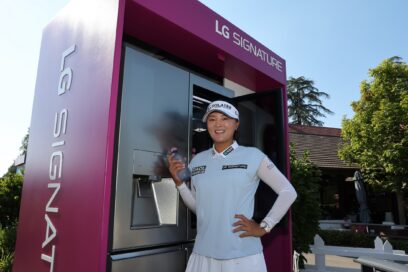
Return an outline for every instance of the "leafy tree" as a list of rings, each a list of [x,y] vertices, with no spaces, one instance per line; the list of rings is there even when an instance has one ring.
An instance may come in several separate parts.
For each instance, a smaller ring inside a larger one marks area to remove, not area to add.
[[[0,272],[11,272],[13,259],[14,259],[14,247],[16,239],[16,233],[18,216],[19,212],[21,193],[23,181],[23,175],[12,173],[8,173],[1,178],[0,179]]]
[[[322,126],[324,123],[316,118],[322,117],[326,117],[325,113],[326,114],[333,114],[333,112],[327,108],[323,106],[320,97],[329,98],[329,95],[326,93],[318,90],[314,85],[314,81],[301,76],[297,78],[290,77],[287,82],[288,98],[289,103],[288,108],[289,116],[291,119],[293,124],[315,126]]]
[[[293,247],[297,252],[302,253],[309,252],[309,245],[313,243],[314,235],[319,231],[319,219],[321,214],[319,194],[321,175],[320,171],[310,160],[307,152],[297,159],[296,156],[293,145],[291,145],[290,152],[291,180],[293,185],[296,189],[298,196],[292,207],[293,237]],[[300,263],[302,267],[305,260],[304,256],[301,254],[300,259]]]
[[[20,202],[23,180],[23,176],[18,174],[8,173],[0,179],[0,225],[4,227],[11,225],[17,221],[19,212]]]
[[[401,225],[406,221],[403,215],[403,194],[408,192],[408,78],[408,66],[398,56],[382,61],[376,68],[368,70],[371,80],[365,80],[361,83],[360,90],[361,96],[359,101],[354,101],[351,105],[355,114],[353,118],[349,119],[344,118],[342,122],[342,137],[345,142],[338,153],[342,159],[350,163],[357,163],[361,167],[366,181],[375,188],[396,192],[399,205],[399,216]]]
[[[0,272],[12,272],[12,265],[14,258],[14,248],[16,240],[17,225],[19,212],[23,180],[23,175],[15,173],[17,169],[14,164],[9,167],[8,171],[4,176],[0,178]],[[26,155],[27,151],[28,138],[28,134],[26,134],[22,142],[22,146],[20,148],[21,154]]]

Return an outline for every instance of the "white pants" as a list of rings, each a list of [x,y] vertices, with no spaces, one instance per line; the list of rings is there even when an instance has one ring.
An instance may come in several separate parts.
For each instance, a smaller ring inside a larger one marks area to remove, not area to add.
[[[208,257],[192,253],[190,257],[187,265],[186,272],[267,272],[266,266],[263,253],[239,258],[222,260]]]

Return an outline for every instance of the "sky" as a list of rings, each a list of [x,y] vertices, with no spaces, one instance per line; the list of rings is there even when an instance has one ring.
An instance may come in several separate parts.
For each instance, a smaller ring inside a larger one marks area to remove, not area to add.
[[[359,88],[361,81],[370,79],[368,73],[369,69],[376,67],[382,60],[395,56],[403,57],[403,61],[408,62],[408,15],[408,1],[404,0],[310,0],[306,1],[296,0],[279,1],[275,0],[200,0],[206,5],[286,60],[287,78],[303,76],[314,81],[316,88],[329,94],[330,99],[323,99],[323,105],[335,113],[321,119],[327,127],[341,128],[341,118],[353,118],[353,113],[350,104],[360,98]],[[65,0],[0,0],[0,80],[1,84],[0,95],[0,174],[1,177],[19,154],[22,140],[30,127],[32,107],[41,40],[42,30],[69,1]]]

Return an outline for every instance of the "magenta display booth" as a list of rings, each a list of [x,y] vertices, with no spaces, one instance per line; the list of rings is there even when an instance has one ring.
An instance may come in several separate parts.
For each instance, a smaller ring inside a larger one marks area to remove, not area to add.
[[[188,257],[192,250],[196,231],[196,218],[183,204],[165,166],[163,156],[170,147],[175,146],[189,159],[196,153],[212,146],[204,125],[200,120],[208,104],[217,99],[230,99],[235,101],[242,117],[238,143],[260,147],[288,176],[287,110],[285,89],[286,79],[285,61],[235,26],[197,1],[187,0],[162,1],[142,0],[109,0],[87,1],[70,1],[44,30],[39,61],[17,240],[13,272],[130,271],[184,271]],[[270,233],[262,238],[268,271],[290,272],[292,268],[291,223],[288,214]],[[254,208],[254,220],[261,220],[275,199],[269,188],[261,182],[256,197]]]

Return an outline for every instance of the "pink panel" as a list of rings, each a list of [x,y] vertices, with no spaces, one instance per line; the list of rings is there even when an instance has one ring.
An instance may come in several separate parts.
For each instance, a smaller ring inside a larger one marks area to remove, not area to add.
[[[15,260],[13,271],[18,272],[37,271],[105,271],[107,246],[111,176],[118,79],[122,33],[122,25],[117,23],[123,9],[124,1],[114,0],[99,0],[97,1],[73,1],[44,29],[42,41],[32,116],[26,171],[20,214]]]
[[[264,255],[268,270],[271,272],[275,271],[290,272],[292,267],[290,249],[290,245],[291,241],[288,235],[289,234],[287,230],[280,229],[276,229],[268,235],[263,237],[262,242],[264,249]]]
[[[220,16],[209,9],[198,1],[188,1],[184,0],[168,1],[128,0],[125,16],[125,33],[173,54],[199,67],[222,77],[226,77],[247,87],[254,90],[269,90],[286,84],[286,72],[285,61],[277,55]]]
[[[184,0],[164,1],[132,0],[72,1],[44,31],[39,63],[34,104],[30,129],[30,139],[21,207],[14,271],[105,271],[108,238],[113,155],[119,80],[121,47],[123,28],[127,34],[162,49],[200,68],[230,79],[258,91],[284,86],[286,80],[285,61],[221,17],[216,14],[197,1]],[[265,250],[268,266],[284,272],[290,266],[291,235],[282,231],[276,231],[264,240]],[[281,71],[260,57],[250,53],[232,41],[236,33],[283,65]],[[226,38],[226,32],[220,33],[226,25],[231,36]]]

